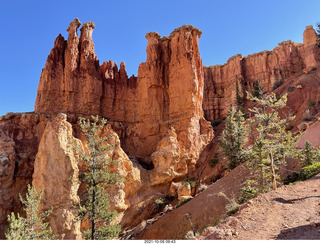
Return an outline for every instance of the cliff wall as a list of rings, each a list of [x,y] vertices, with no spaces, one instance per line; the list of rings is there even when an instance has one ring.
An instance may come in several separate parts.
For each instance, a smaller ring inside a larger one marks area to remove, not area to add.
[[[235,104],[236,88],[236,81],[238,81],[241,95],[245,96],[245,90],[252,91],[254,83],[258,80],[265,93],[271,91],[277,84],[281,84],[287,78],[296,73],[300,72],[304,69],[318,66],[320,59],[320,49],[317,43],[317,36],[312,26],[307,26],[303,36],[304,44],[297,44],[291,41],[286,41],[279,43],[279,45],[271,51],[265,51],[257,53],[244,57],[239,54],[232,57],[223,65],[217,65],[204,67],[204,97],[203,108],[206,119],[212,121],[221,119],[226,116],[231,104]]]

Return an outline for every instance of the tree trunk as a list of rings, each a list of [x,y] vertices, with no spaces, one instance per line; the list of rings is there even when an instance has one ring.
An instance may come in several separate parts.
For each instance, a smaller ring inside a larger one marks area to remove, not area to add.
[[[269,152],[270,162],[271,168],[272,178],[273,190],[276,190],[277,189],[276,182],[276,177],[274,168],[274,164],[272,152]]]

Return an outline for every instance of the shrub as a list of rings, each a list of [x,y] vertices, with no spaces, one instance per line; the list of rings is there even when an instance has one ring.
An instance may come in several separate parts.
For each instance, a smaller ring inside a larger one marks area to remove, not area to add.
[[[183,183],[189,183],[190,187],[193,188],[195,187],[195,182],[194,178],[189,178],[184,180],[183,179]]]
[[[284,184],[288,184],[296,182],[305,180],[310,178],[319,173],[320,173],[320,161],[319,163],[315,163],[311,165],[303,167],[300,172],[294,172],[293,174],[289,175],[283,180]]]
[[[160,209],[164,206],[166,201],[164,201],[166,200],[160,197],[156,199],[155,202],[155,209]]]
[[[175,197],[170,195],[166,195],[164,198],[160,197],[158,197],[155,201],[155,205],[154,209],[157,210],[164,208],[165,206],[166,205],[173,201],[175,198]]]
[[[255,197],[256,197],[259,192],[257,188],[256,186],[255,188],[255,183],[257,183],[253,180],[249,180],[247,181],[246,182],[246,186],[240,189],[240,196],[238,200],[239,203],[242,204]]]
[[[302,168],[301,172],[300,173],[299,179],[301,180],[305,180],[310,178],[319,173],[320,173],[320,162],[318,163],[316,163]]]
[[[225,208],[226,210],[226,215],[229,216],[235,213],[239,210],[240,206],[240,205],[236,200],[234,196],[231,198],[227,197],[223,192],[219,192],[218,195],[223,197],[229,202],[226,206]]]

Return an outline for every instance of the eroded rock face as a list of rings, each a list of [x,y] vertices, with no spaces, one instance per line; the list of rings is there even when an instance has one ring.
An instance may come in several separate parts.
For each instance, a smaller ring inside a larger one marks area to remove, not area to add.
[[[258,80],[261,86],[265,92],[270,92],[278,84],[285,81],[285,79],[294,74],[300,72],[304,69],[313,67],[318,65],[320,60],[320,49],[316,43],[317,36],[312,26],[307,26],[304,32],[304,44],[297,44],[290,41],[281,42],[278,46],[271,51],[265,51],[243,57],[239,54],[230,58],[226,64],[204,67],[204,80],[205,82],[203,107],[206,118],[211,121],[218,120],[226,116],[231,104],[235,104],[236,88],[236,81],[238,81],[240,90],[240,95],[245,95],[245,90],[252,92],[255,81]]]
[[[202,104],[203,94],[203,70],[198,48],[198,39],[201,35],[201,31],[191,26],[184,26],[173,31],[170,36],[161,38],[158,33],[149,33],[145,36],[148,40],[147,53],[147,61],[139,66],[137,88],[136,112],[137,118],[133,135],[128,134],[131,144],[126,146],[126,149],[129,153],[134,151],[138,156],[149,156],[155,151],[158,144],[162,138],[166,136],[168,129],[173,127],[177,135],[177,139],[183,150],[185,149],[187,154],[192,153],[199,149],[211,139],[213,135],[210,125],[203,118]]]
[[[31,184],[32,180],[32,176],[34,169],[34,162],[41,136],[48,120],[43,116],[32,113],[9,113],[4,116],[0,117],[0,238],[4,239],[4,230],[7,223],[7,216],[12,212],[20,212],[20,214],[25,215],[21,208],[22,206],[19,200],[19,193],[24,197],[27,190],[27,184]]]
[[[41,76],[35,108],[35,112],[54,114],[62,112],[89,116],[93,114],[97,114],[119,124],[117,132],[120,136],[122,146],[127,153],[142,158],[149,158],[156,149],[158,144],[166,134],[168,129],[174,127],[182,152],[188,155],[189,167],[193,168],[199,153],[211,139],[213,135],[210,125],[204,120],[202,106],[204,81],[203,76],[203,69],[198,47],[198,39],[201,35],[201,31],[191,25],[178,28],[172,32],[170,36],[161,38],[158,33],[148,33],[146,37],[148,41],[146,62],[141,64],[138,71],[138,78],[134,77],[128,78],[123,61],[120,65],[120,70],[112,61],[104,62],[100,68],[94,52],[92,37],[94,22],[85,23],[81,29],[81,37],[77,37],[77,29],[80,25],[80,21],[76,18],[68,28],[69,35],[67,43],[59,34]]]
[[[86,23],[82,25],[80,39],[77,34],[77,30],[81,24],[79,20],[75,19],[69,26],[67,30],[69,34],[67,41],[60,35],[55,39],[54,46],[49,55],[45,66],[41,74],[35,106],[35,113],[56,114],[60,112],[68,112],[84,114],[99,114],[100,108],[100,99],[102,91],[102,83],[99,62],[94,52],[94,45],[92,39],[92,33],[95,26],[93,22]]]
[[[34,171],[32,185],[35,186],[38,192],[43,191],[44,193],[42,197],[40,207],[41,211],[45,211],[53,207],[53,211],[49,218],[49,222],[54,234],[58,235],[58,239],[81,239],[80,226],[80,222],[75,219],[77,213],[71,209],[75,204],[79,202],[78,191],[79,186],[78,179],[79,172],[78,161],[68,141],[72,136],[72,128],[71,124],[67,122],[65,114],[59,114],[52,122],[48,122],[42,137],[34,165]],[[79,140],[75,140],[76,143],[80,144]]]

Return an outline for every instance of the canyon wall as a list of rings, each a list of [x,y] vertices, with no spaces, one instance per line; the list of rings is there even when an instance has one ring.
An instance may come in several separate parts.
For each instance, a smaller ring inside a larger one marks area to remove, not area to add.
[[[297,44],[291,41],[286,41],[279,43],[279,45],[271,51],[265,51],[257,53],[244,57],[239,54],[232,57],[223,65],[217,65],[204,67],[204,97],[203,108],[206,119],[211,121],[220,120],[226,116],[231,104],[235,104],[236,88],[236,81],[238,81],[241,95],[245,96],[244,90],[252,91],[254,83],[258,80],[260,85],[266,93],[273,90],[272,89],[283,82],[288,77],[295,73],[302,72],[303,69],[318,66],[320,59],[320,49],[317,43],[317,36],[312,26],[307,26],[303,36],[304,44]]]

